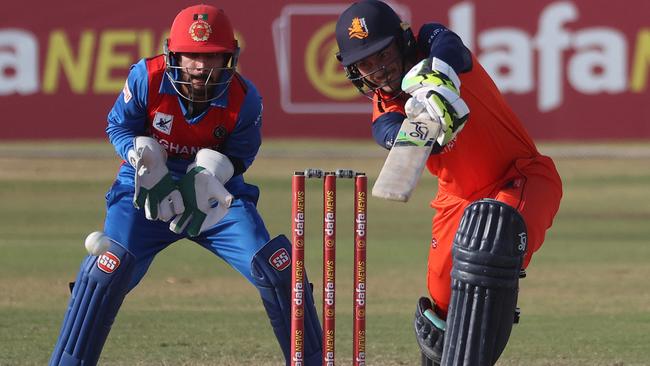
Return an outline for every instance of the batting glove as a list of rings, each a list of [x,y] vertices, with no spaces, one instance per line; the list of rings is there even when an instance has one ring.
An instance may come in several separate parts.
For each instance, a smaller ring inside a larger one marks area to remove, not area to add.
[[[189,166],[186,174],[179,182],[179,188],[186,206],[185,212],[173,219],[169,229],[178,234],[186,230],[189,236],[194,237],[218,223],[227,213],[234,198],[225,188],[224,184],[232,177],[234,170],[232,163],[225,155],[210,149],[202,149],[197,153],[195,162]]]
[[[418,299],[414,320],[414,326],[417,342],[423,354],[429,359],[437,363],[441,361],[444,343],[444,335],[446,327],[446,322],[438,317],[434,311],[434,306],[429,298],[423,297]]]
[[[443,61],[435,58],[426,58],[413,67],[403,78],[401,86],[403,91],[411,95],[413,100],[412,104],[423,104],[432,119],[438,120],[441,126],[441,133],[437,139],[438,144],[443,146],[450,142],[462,129],[469,115],[469,110],[466,104],[460,96],[460,80],[452,67]],[[418,115],[406,108],[407,118],[414,118]]]
[[[135,168],[134,185],[135,191],[133,201],[134,206],[140,210],[144,206],[146,218],[150,220],[161,220],[166,222],[176,215],[181,214],[185,209],[182,197],[173,180],[166,165],[167,156],[165,151],[157,141],[151,137],[139,136],[134,139],[134,148],[128,152],[129,163]]]

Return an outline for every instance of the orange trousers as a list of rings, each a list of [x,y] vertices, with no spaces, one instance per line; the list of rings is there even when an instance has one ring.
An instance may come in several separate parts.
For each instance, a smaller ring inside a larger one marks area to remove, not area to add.
[[[532,159],[519,159],[496,184],[487,187],[469,197],[458,197],[448,192],[439,190],[431,205],[436,211],[432,225],[432,237],[428,261],[427,285],[431,297],[435,302],[443,316],[446,316],[450,298],[451,284],[452,252],[453,240],[466,207],[473,202],[483,198],[493,198],[514,207],[524,218],[527,229],[527,249],[524,262],[524,269],[529,265],[533,253],[540,248],[544,240],[546,230],[551,227],[553,219],[558,211],[562,192],[561,180],[551,159],[542,155]]]

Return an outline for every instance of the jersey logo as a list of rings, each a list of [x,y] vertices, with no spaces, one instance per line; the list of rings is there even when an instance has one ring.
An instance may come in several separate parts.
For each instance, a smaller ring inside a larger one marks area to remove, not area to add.
[[[352,21],[351,25],[348,29],[349,33],[349,37],[350,39],[354,38],[361,39],[368,37],[368,31],[366,23],[365,18],[361,18],[355,17]]]
[[[226,135],[227,132],[225,127],[222,125],[218,125],[213,131],[213,136],[217,139],[223,139]]]
[[[212,32],[211,26],[207,21],[207,14],[195,14],[194,19],[195,21],[191,24],[189,29],[189,33],[192,39],[197,42],[203,42],[208,40]]]
[[[163,114],[165,113],[156,112],[153,121],[153,127],[157,130],[165,134],[170,135],[172,127],[173,119],[173,115]]]
[[[279,271],[283,270],[290,266],[291,262],[291,259],[289,254],[285,248],[281,248],[274,252],[269,259],[269,263],[270,263],[272,267]]]
[[[255,121],[254,120],[254,125],[256,126],[260,126],[261,122],[263,109],[263,105],[261,105],[260,108],[260,112],[257,117]]]
[[[124,103],[127,104],[132,98],[132,94],[129,88],[128,84],[128,80],[126,80],[123,89],[123,95]]]
[[[112,273],[118,268],[120,264],[120,260],[117,256],[110,252],[106,252],[100,256],[97,261],[97,267],[102,271],[108,274]]]

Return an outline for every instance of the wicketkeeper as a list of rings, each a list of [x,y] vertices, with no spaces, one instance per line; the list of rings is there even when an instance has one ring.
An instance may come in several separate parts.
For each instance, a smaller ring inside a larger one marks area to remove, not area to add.
[[[436,211],[432,225],[432,237],[429,247],[427,282],[430,297],[418,300],[415,323],[418,344],[429,362],[444,365],[490,366],[496,363],[508,340],[515,316],[520,271],[528,266],[534,252],[539,249],[558,209],[562,193],[561,180],[551,159],[539,153],[528,133],[477,59],[454,32],[439,23],[428,23],[421,26],[416,36],[391,8],[381,1],[370,0],[354,3],[341,14],[336,25],[336,37],[340,51],[337,56],[354,86],[371,99],[373,107],[372,133],[378,144],[391,151],[384,167],[372,193],[383,197],[405,200],[416,182],[423,165],[438,178],[437,196],[430,203]],[[426,154],[420,167],[412,167],[423,150]]]
[[[109,114],[107,133],[118,154],[123,160],[116,179],[106,196],[107,208],[104,233],[113,240],[106,253],[84,258],[74,285],[59,337],[49,365],[72,366],[91,366],[97,363],[114,319],[126,294],[136,286],[145,274],[156,254],[178,240],[188,238],[227,262],[258,289],[272,326],[288,364],[290,348],[291,245],[283,235],[271,239],[256,208],[259,192],[257,187],[244,182],[243,174],[252,163],[261,144],[262,103],[256,87],[236,71],[239,49],[230,21],[222,10],[205,4],[183,9],[175,18],[163,54],[142,60],[133,66],[122,91]],[[305,288],[305,360],[307,365],[321,365],[321,331],[309,285]]]

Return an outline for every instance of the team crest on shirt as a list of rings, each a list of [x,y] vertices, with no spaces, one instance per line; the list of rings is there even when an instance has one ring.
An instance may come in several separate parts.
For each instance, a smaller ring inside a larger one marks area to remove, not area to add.
[[[157,130],[165,134],[170,135],[172,127],[173,119],[173,115],[163,114],[165,113],[156,112],[153,121],[153,127]]]
[[[352,20],[351,26],[348,28],[349,34],[350,39],[354,38],[361,39],[368,37],[368,29],[366,23],[365,18],[354,17]]]
[[[217,139],[221,139],[225,137],[226,135],[226,128],[222,125],[218,125],[213,131],[213,136]]]

